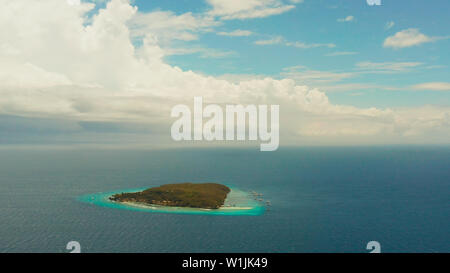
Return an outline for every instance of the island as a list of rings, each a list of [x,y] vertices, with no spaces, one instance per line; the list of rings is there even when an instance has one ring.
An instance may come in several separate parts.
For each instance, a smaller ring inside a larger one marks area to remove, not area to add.
[[[215,183],[204,183],[200,184],[192,183],[181,183],[177,184],[168,184],[157,187],[147,189],[139,192],[115,194],[109,197],[110,200],[115,202],[130,203],[149,205],[154,205],[176,207],[183,207],[209,209],[218,209],[223,205],[228,194],[231,190],[226,186]]]

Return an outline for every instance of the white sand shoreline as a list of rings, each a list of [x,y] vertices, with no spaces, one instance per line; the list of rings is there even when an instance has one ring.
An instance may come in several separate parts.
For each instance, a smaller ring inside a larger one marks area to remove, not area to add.
[[[230,188],[231,191],[229,192],[227,197],[223,205],[217,209],[198,208],[188,207],[165,206],[134,202],[115,202],[108,199],[108,201],[128,206],[142,209],[155,210],[179,211],[183,210],[188,211],[204,211],[219,212],[224,211],[222,212],[229,211],[245,211],[252,210],[256,208],[248,204],[239,204],[241,200],[238,200],[244,196],[248,197],[244,192]]]
[[[148,209],[162,209],[162,208],[166,209],[170,209],[174,210],[179,209],[198,210],[205,211],[212,211],[233,210],[250,210],[254,208],[252,207],[237,207],[221,206],[220,208],[216,209],[195,208],[191,207],[181,207],[169,206],[153,205],[141,203],[129,202],[118,202],[118,203],[130,206]]]

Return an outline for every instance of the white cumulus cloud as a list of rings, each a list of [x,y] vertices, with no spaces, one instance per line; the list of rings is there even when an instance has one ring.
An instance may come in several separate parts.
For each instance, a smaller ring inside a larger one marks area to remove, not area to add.
[[[90,19],[87,14],[93,10],[94,4],[82,2],[78,5],[70,5],[67,1],[53,0],[32,1],[24,0],[0,0],[0,48],[6,50],[0,50],[0,115],[15,116],[29,118],[50,118],[75,122],[100,122],[141,123],[151,128],[169,127],[171,123],[170,109],[180,103],[191,104],[194,96],[202,96],[205,103],[279,104],[282,110],[280,119],[281,133],[286,142],[301,144],[305,137],[317,142],[317,137],[328,137],[336,142],[336,136],[344,137],[346,141],[368,143],[387,139],[399,142],[405,136],[423,136],[419,141],[432,139],[423,137],[431,134],[448,140],[450,108],[425,107],[421,108],[393,109],[362,108],[331,103],[326,94],[313,87],[304,86],[301,81],[323,77],[342,79],[351,76],[344,74],[322,74],[316,71],[308,71],[298,75],[299,79],[262,77],[250,78],[233,81],[184,70],[166,63],[163,58],[167,53],[159,44],[169,35],[178,35],[188,30],[178,20],[191,22],[190,28],[207,28],[209,24],[204,24],[188,13],[180,17],[170,13],[163,12],[150,15],[156,18],[175,18],[175,22],[162,21],[160,26],[155,22],[147,22],[148,17],[141,13],[127,0],[111,0]],[[147,30],[142,35],[142,45],[136,46],[132,41],[136,25],[144,21]],[[169,32],[173,29],[173,33],[164,33],[163,29]]]
[[[344,18],[340,18],[336,20],[339,22],[351,22],[355,20],[355,17],[351,15],[348,16]]]
[[[384,42],[383,46],[387,48],[388,47],[396,49],[410,47],[420,45],[420,44],[434,42],[441,39],[443,39],[446,37],[430,37],[422,33],[418,29],[412,28],[404,30],[398,32],[392,36],[386,38]]]
[[[206,0],[211,5],[212,9],[210,12],[211,15],[219,17],[224,20],[240,19],[244,19],[261,18],[284,13],[295,8],[295,5],[284,4],[282,1],[276,0],[244,0],[246,1],[238,0]],[[298,3],[301,1],[295,1],[291,3]]]
[[[249,36],[253,34],[251,31],[246,30],[242,30],[238,29],[230,32],[218,32],[217,35],[223,36],[236,37]]]
[[[336,47],[336,45],[332,43],[308,43],[297,41],[293,41],[295,42],[288,41],[281,36],[277,36],[269,39],[259,40],[258,40],[253,43],[256,45],[273,45],[280,44],[285,46],[298,48],[305,49],[324,47],[332,48]]]
[[[415,85],[411,88],[418,90],[422,90],[441,91],[450,91],[450,82],[426,82],[428,83],[423,83]]]

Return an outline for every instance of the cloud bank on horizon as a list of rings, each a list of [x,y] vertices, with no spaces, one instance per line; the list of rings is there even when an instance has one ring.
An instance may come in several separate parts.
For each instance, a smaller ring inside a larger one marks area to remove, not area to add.
[[[17,131],[19,127],[33,128],[32,132],[45,130],[54,131],[56,136],[71,136],[88,132],[105,132],[104,126],[118,125],[111,132],[121,134],[131,132],[136,135],[160,134],[170,139],[170,109],[177,104],[192,104],[193,96],[202,96],[206,103],[231,104],[279,104],[281,108],[280,121],[281,144],[305,144],[448,143],[450,132],[450,106],[425,104],[405,107],[364,107],[343,103],[333,103],[325,91],[334,88],[369,88],[360,83],[346,83],[342,81],[369,75],[394,75],[425,66],[422,62],[397,61],[389,62],[359,61],[347,72],[311,69],[301,64],[287,67],[277,75],[254,74],[250,75],[217,76],[182,68],[167,61],[168,56],[197,53],[215,57],[223,53],[208,47],[186,47],[176,45],[198,40],[200,36],[214,34],[225,39],[254,39],[249,45],[257,48],[275,46],[291,48],[295,50],[330,50],[325,58],[358,57],[359,53],[352,50],[336,50],[334,42],[292,40],[281,36],[265,37],[255,31],[243,28],[223,29],[229,21],[261,20],[300,9],[304,1],[252,0],[247,1],[207,0],[208,9],[201,13],[182,13],[162,10],[142,11],[128,0],[112,0],[101,6],[93,2],[52,0],[32,1],[18,0],[12,1],[0,0],[0,118],[0,139],[5,145],[12,139],[8,130]],[[428,36],[413,28],[398,31],[379,43],[380,48],[397,50],[446,40],[444,36]],[[423,90],[442,92],[450,91],[448,79],[409,84],[409,89],[419,92]],[[346,16],[341,22],[354,22],[356,17]],[[128,141],[119,136],[120,141]]]

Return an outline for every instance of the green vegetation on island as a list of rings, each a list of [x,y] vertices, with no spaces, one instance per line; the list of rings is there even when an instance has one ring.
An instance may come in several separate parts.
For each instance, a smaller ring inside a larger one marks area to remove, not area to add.
[[[205,183],[201,184],[187,183],[182,183],[180,184],[168,184],[157,187],[147,189],[143,191],[134,193],[126,193],[116,194],[110,197],[109,199],[116,202],[123,202],[138,203],[152,205],[198,208],[211,209],[219,209],[224,203],[228,193],[231,192],[229,188],[223,185],[214,183]]]

